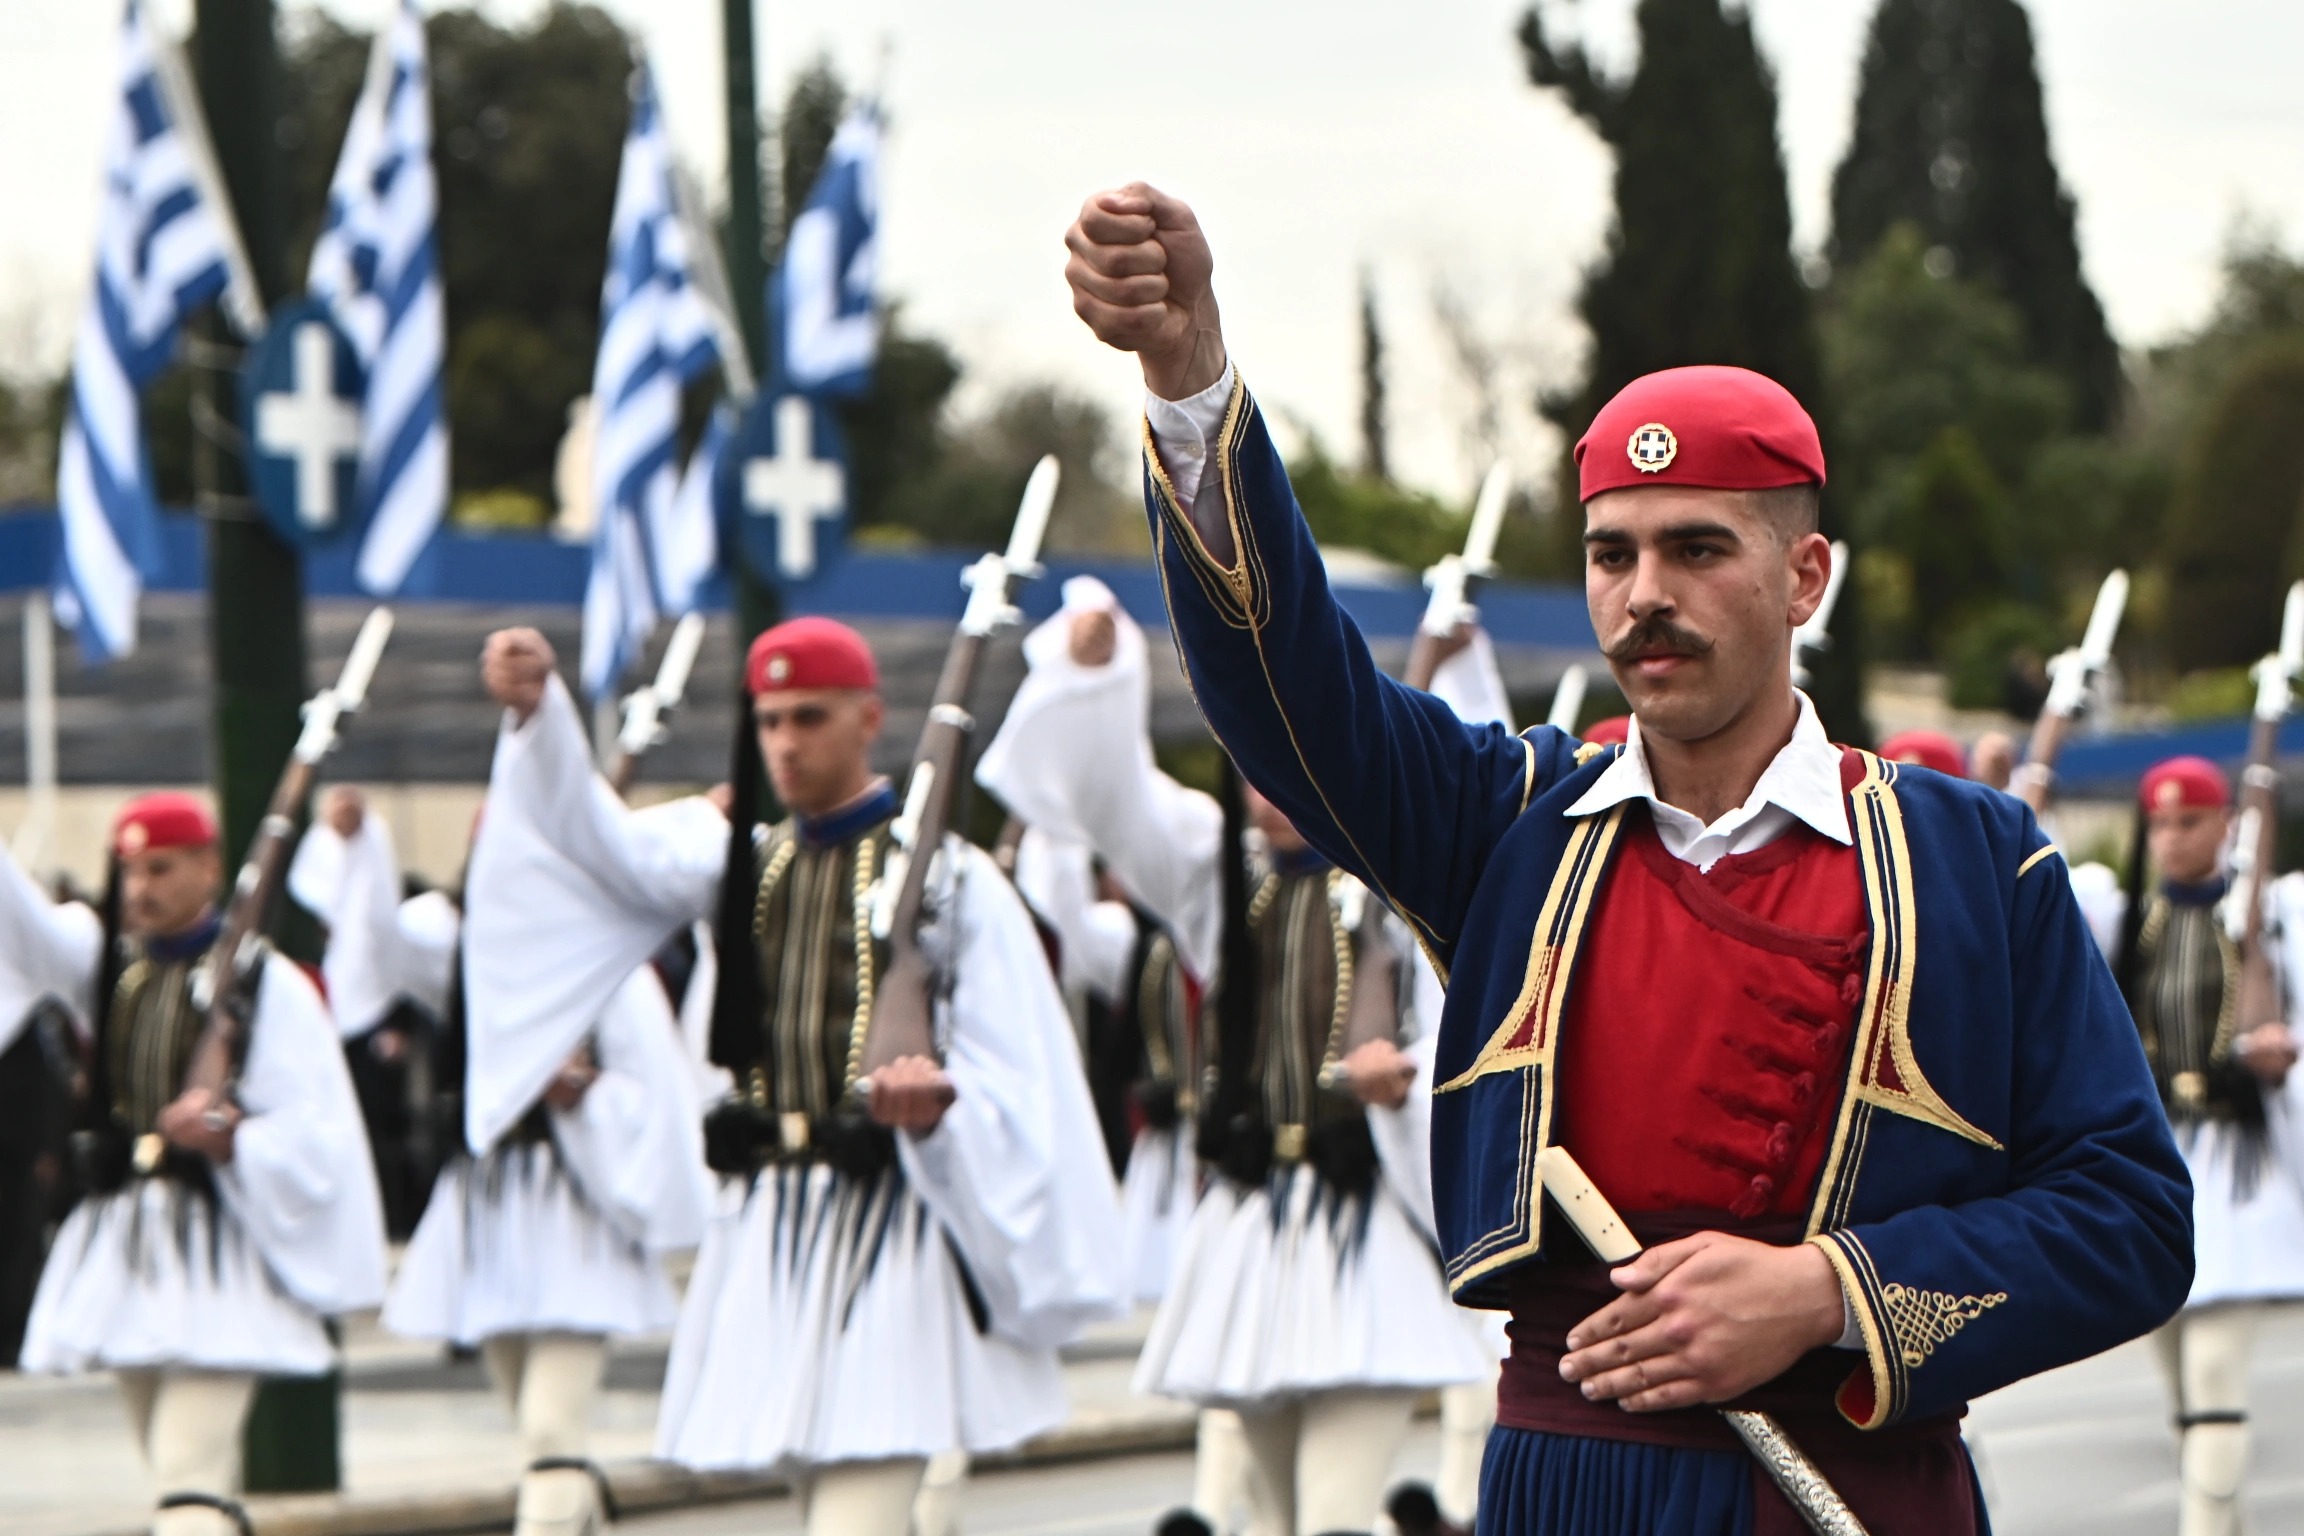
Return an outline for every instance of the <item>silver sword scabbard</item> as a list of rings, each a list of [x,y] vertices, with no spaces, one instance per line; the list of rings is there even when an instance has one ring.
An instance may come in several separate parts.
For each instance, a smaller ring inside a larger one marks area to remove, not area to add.
[[[1760,1411],[1719,1409],[1720,1414],[1808,1526],[1820,1536],[1869,1536],[1865,1527],[1818,1468],[1772,1416]],[[1565,1148],[1553,1145],[1538,1153],[1538,1172],[1544,1189],[1593,1253],[1606,1263],[1622,1263],[1638,1255],[1642,1245]]]

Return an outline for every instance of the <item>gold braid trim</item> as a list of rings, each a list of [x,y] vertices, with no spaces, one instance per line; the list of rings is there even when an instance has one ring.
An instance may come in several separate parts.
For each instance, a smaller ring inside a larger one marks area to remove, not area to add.
[[[1958,1334],[1968,1323],[2009,1299],[2005,1292],[1965,1296],[1916,1289],[1892,1282],[1881,1288],[1899,1353],[1907,1368],[1919,1368],[1939,1346]]]
[[[860,1078],[875,993],[875,957],[870,917],[872,905],[871,892],[875,874],[877,839],[867,835],[858,845],[853,888],[853,911],[852,924],[856,971],[855,993],[856,1001],[842,1088],[843,1102]]]
[[[1267,873],[1249,903],[1248,920],[1252,925],[1261,922],[1277,895],[1280,885],[1280,877],[1275,873]]]
[[[1350,1010],[1354,982],[1353,933],[1344,925],[1338,894],[1343,871],[1332,868],[1327,879],[1327,909],[1330,923],[1336,979],[1331,1021],[1317,1082],[1331,1081],[1337,1068]]]

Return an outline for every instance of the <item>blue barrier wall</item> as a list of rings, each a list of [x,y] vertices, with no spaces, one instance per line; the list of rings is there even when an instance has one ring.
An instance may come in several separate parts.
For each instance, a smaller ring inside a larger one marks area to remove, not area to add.
[[[589,549],[533,534],[482,535],[444,531],[415,566],[401,600],[514,605],[580,605]],[[886,554],[852,548],[793,605],[795,609],[861,619],[957,620],[965,595],[958,578],[974,553],[946,550]],[[1588,653],[1593,647],[1583,596],[1574,588],[1497,584],[1482,590],[1484,622],[1500,644]],[[1157,575],[1149,564],[1052,558],[1048,578],[1027,585],[1019,604],[1035,620],[1055,611],[1063,578],[1086,573],[1105,581],[1140,624],[1165,629],[1166,619]],[[55,569],[58,529],[52,509],[0,516],[0,591],[23,591],[47,584]],[[1365,633],[1402,639],[1412,634],[1423,609],[1424,592],[1411,582],[1395,586],[1340,586],[1337,596]],[[205,586],[204,546],[196,518],[174,513],[163,517],[163,568],[150,585],[155,591],[196,591]],[[307,590],[313,597],[361,597],[353,578],[354,545],[348,541],[310,554],[306,566]],[[704,606],[714,612],[726,608],[725,583],[716,580],[705,593]]]

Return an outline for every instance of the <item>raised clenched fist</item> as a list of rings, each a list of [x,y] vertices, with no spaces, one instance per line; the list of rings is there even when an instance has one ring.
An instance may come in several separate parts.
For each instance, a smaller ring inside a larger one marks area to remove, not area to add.
[[[490,695],[524,722],[540,704],[546,685],[556,663],[556,655],[548,640],[534,628],[519,627],[495,631],[486,640],[481,660],[482,680]]]
[[[1065,238],[1071,254],[1065,270],[1078,316],[1109,346],[1138,354],[1148,389],[1164,399],[1181,399],[1207,388],[1223,375],[1226,358],[1212,285],[1212,254],[1195,216],[1186,204],[1139,181],[1089,197]]]

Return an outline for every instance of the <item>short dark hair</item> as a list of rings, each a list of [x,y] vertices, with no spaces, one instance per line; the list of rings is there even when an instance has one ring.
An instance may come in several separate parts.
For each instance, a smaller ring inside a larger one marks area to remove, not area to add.
[[[1820,512],[1820,488],[1814,481],[1747,492],[1748,506],[1753,513],[1771,526],[1782,544],[1788,545],[1819,530]]]

